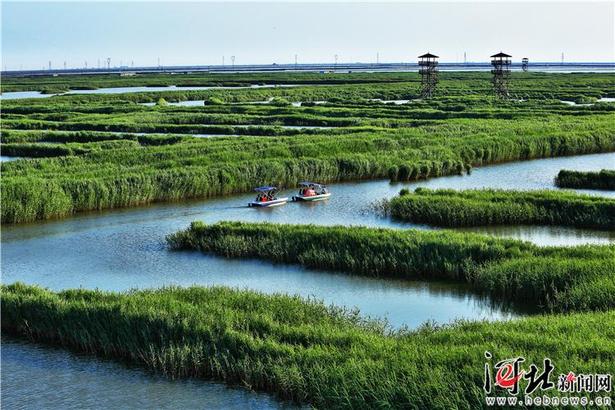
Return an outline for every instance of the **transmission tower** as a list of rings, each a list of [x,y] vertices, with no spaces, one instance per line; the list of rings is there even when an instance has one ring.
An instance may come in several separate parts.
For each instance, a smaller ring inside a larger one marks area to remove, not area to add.
[[[509,78],[510,76],[511,56],[502,52],[500,52],[491,56],[491,64],[493,67],[491,71],[493,75],[493,84],[496,95],[501,98],[508,98],[509,94],[508,87]]]
[[[438,62],[437,60],[439,57],[430,53],[426,53],[418,57],[419,73],[421,76],[421,88],[420,93],[422,98],[431,98],[435,91],[438,80]]]

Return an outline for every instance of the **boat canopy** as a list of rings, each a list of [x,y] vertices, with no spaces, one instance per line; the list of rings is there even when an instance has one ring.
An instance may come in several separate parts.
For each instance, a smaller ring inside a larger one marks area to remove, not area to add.
[[[318,183],[306,181],[302,181],[304,182],[299,182],[299,186],[306,187],[322,187],[323,185]]]
[[[259,187],[255,188],[255,191],[258,192],[268,192],[277,190],[277,187],[269,186],[262,186],[264,187]]]

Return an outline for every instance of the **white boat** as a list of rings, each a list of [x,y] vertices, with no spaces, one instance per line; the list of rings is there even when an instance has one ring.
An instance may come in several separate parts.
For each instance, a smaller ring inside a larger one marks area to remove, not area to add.
[[[287,203],[288,199],[287,197],[279,198],[276,195],[278,191],[276,187],[269,186],[265,186],[256,188],[255,191],[258,192],[257,196],[255,200],[248,203],[248,207],[271,207],[283,205]]]
[[[300,201],[313,202],[328,199],[331,195],[326,186],[317,183],[309,182],[303,182],[299,183],[300,188],[299,194],[292,197],[293,201]]]

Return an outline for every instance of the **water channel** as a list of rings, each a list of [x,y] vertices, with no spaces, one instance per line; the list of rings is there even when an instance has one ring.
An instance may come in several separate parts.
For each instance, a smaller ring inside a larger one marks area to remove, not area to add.
[[[611,168],[615,165],[615,153],[545,159],[476,168],[471,175],[446,177],[412,183],[392,183],[384,180],[335,184],[331,186],[332,198],[326,202],[307,204],[292,203],[273,209],[250,209],[245,206],[254,195],[248,194],[205,200],[151,205],[147,207],[81,214],[62,220],[2,227],[2,283],[18,281],[59,289],[83,287],[110,290],[159,287],[165,285],[219,285],[254,289],[268,293],[280,292],[315,297],[329,303],[359,308],[364,315],[387,319],[393,327],[416,327],[428,320],[446,324],[456,319],[506,320],[525,313],[521,308],[508,306],[478,295],[458,284],[373,279],[332,272],[324,272],[262,261],[226,259],[194,252],[169,252],[164,241],[165,235],[183,228],[196,219],[211,222],[229,220],[376,226],[380,227],[434,229],[429,227],[397,222],[373,213],[370,205],[376,200],[391,197],[404,187],[454,188],[555,189],[553,179],[559,170],[564,168],[584,171]],[[268,397],[203,381],[171,382],[125,366],[17,341],[2,341],[2,398],[5,405],[15,404],[17,408],[133,407],[148,408],[182,407],[269,408],[283,405]],[[615,233],[554,227],[473,227],[478,232],[533,241],[540,245],[567,245],[615,242]],[[579,191],[585,193],[615,198],[615,192],[599,191]]]

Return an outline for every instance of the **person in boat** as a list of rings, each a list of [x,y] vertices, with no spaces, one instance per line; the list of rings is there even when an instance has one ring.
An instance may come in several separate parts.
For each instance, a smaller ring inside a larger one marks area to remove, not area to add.
[[[315,190],[311,187],[310,187],[306,189],[305,188],[303,195],[304,196],[308,197],[315,196],[316,194]]]
[[[265,207],[285,204],[288,200],[288,198],[278,198],[277,192],[278,194],[277,188],[273,187],[260,187],[255,189],[257,192],[256,199],[247,205],[252,206]]]

